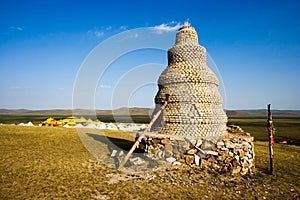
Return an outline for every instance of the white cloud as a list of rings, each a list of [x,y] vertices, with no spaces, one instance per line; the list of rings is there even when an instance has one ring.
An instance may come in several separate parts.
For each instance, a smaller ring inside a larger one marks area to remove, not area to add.
[[[23,88],[19,86],[18,86],[10,86],[9,89],[12,90],[18,90]]]
[[[157,34],[161,34],[166,32],[170,32],[178,30],[182,25],[180,22],[177,22],[173,21],[169,23],[164,23],[153,27],[153,28]]]
[[[12,26],[8,28],[11,30],[22,31],[23,31],[23,28],[22,27],[18,27]]]
[[[111,88],[111,85],[106,85],[103,84],[99,85],[99,88],[103,88],[107,89]]]
[[[128,27],[123,25],[118,28],[123,31],[123,30],[127,30]]]
[[[109,32],[112,31],[113,27],[111,26],[104,27],[105,26],[98,28],[99,27],[95,27],[87,32],[90,34],[92,34],[96,37],[101,37],[105,35]]]
[[[30,89],[30,87],[22,86],[12,85],[14,86],[9,86],[8,89],[11,90],[21,90]]]
[[[102,37],[104,35],[104,31],[100,31],[96,30],[95,32],[94,30],[94,35],[97,37]]]
[[[104,29],[107,31],[108,31],[112,29],[112,26],[109,26]]]
[[[117,28],[116,29],[111,26],[94,27],[94,28],[88,31],[87,33],[92,35],[98,38],[103,37],[105,35],[109,35],[120,32],[121,31],[123,31],[128,30],[128,26],[123,25]],[[138,37],[138,35],[134,36],[131,37]]]

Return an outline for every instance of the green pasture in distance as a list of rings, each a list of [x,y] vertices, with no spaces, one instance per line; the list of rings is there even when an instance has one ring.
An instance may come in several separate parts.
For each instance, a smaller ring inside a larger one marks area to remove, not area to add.
[[[263,112],[245,111],[227,111],[228,119],[228,125],[237,125],[250,134],[255,137],[255,140],[262,141],[268,141],[268,135],[266,127],[267,119],[267,113]],[[273,114],[273,122],[276,129],[275,137],[275,141],[278,142],[287,141],[291,144],[300,144],[300,112],[286,111],[275,111]],[[41,115],[25,114],[0,114],[0,123],[7,124],[11,124],[26,123],[30,120],[34,125],[38,125],[49,117],[52,117],[58,120],[63,119],[71,115],[52,115],[48,116],[46,113]],[[108,123],[108,122],[129,123],[149,123],[150,119],[150,115],[133,115],[129,116],[123,115],[97,115],[98,120]],[[94,120],[96,119],[96,116],[83,115],[86,119],[90,118]]]
[[[292,119],[283,118],[285,119],[273,119],[273,123],[276,130],[275,133],[275,141],[278,142],[287,141],[293,144],[298,144],[299,146],[300,138],[300,120],[298,119],[290,118]],[[268,132],[266,127],[267,121],[266,119],[244,119],[246,118],[240,119],[236,118],[234,119],[229,119],[229,120],[228,124],[232,124],[240,126],[244,131],[249,132],[253,137],[254,135],[255,140],[262,141],[267,141],[268,139]]]

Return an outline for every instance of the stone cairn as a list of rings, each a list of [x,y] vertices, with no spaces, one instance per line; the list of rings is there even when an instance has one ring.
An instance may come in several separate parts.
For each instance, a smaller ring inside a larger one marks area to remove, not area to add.
[[[151,131],[155,133],[150,134],[141,141],[140,149],[144,151],[146,156],[158,160],[164,160],[175,165],[180,164],[195,165],[212,168],[219,171],[229,171],[233,174],[244,174],[254,171],[254,152],[253,137],[246,133],[241,129],[236,130],[232,127],[226,128],[227,117],[222,108],[222,98],[218,91],[218,80],[215,75],[206,64],[206,49],[198,44],[198,37],[195,28],[186,23],[183,27],[180,28],[176,36],[176,42],[174,46],[168,50],[168,66],[162,73],[159,78],[158,83],[159,90],[155,98],[156,107],[153,113],[156,113],[167,102],[159,120],[152,126]]]
[[[251,137],[249,133],[243,132],[233,133],[229,132],[221,135],[218,139],[201,139],[199,138],[195,139],[171,137],[167,137],[163,135],[151,136],[142,140],[140,148],[144,150],[146,156],[155,160],[163,160],[174,165],[195,165],[204,168],[209,168],[219,172],[230,172],[232,175],[239,174],[243,175],[254,172],[255,169],[253,137]]]
[[[206,49],[198,44],[198,37],[196,31],[192,26],[185,24],[178,32],[176,36],[176,42],[174,46],[168,50],[168,66],[162,73],[159,78],[158,83],[159,90],[155,98],[156,108],[154,113],[167,101],[168,103],[163,113],[161,123],[155,124],[153,129],[163,134],[180,136],[199,137],[217,137],[226,132],[226,127],[227,117],[222,108],[222,98],[218,91],[218,81],[215,75],[206,64]]]

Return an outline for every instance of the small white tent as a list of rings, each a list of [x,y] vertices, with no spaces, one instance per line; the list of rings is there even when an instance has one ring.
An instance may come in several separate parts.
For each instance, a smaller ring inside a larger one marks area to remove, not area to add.
[[[125,130],[126,129],[126,125],[122,123],[118,124],[117,128],[120,130]]]
[[[64,128],[73,128],[75,126],[71,126],[68,124],[63,125]]]
[[[76,128],[84,128],[84,126],[83,125],[79,123],[80,124],[76,124],[75,127]]]
[[[32,122],[30,120],[28,123],[24,124],[24,126],[34,126]]]
[[[96,128],[99,129],[106,129],[106,125],[103,123],[101,123],[97,125]]]
[[[138,125],[134,124],[131,124],[125,129],[131,131],[135,131],[140,130],[140,127]]]
[[[144,124],[143,123],[140,127],[140,129],[144,129],[148,127]]]
[[[112,130],[118,130],[117,126],[112,123],[110,123],[107,125],[107,129]]]
[[[96,128],[98,127],[94,124],[90,123],[91,124],[88,124],[84,127],[87,128]]]

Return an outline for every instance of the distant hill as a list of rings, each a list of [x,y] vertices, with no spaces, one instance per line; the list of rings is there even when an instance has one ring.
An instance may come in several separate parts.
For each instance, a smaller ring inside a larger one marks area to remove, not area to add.
[[[68,110],[58,109],[48,110],[44,110],[10,109],[0,109],[0,123],[9,124],[28,123],[26,122],[30,121],[35,124],[38,124],[50,117],[57,119],[62,119],[72,115],[79,117],[91,118],[95,119],[96,118],[104,122],[112,122],[116,121],[125,123],[129,123],[133,121],[136,123],[149,123],[153,109],[151,108],[128,108],[124,107],[113,110],[88,110],[82,109]],[[247,119],[247,121],[254,119],[262,119],[267,120],[267,110],[227,110],[226,112],[229,120],[236,120]],[[274,120],[275,119],[291,119],[300,120],[300,110],[272,110]],[[97,116],[95,118],[95,111]]]
[[[68,109],[66,110],[62,109],[44,110],[38,110],[16,109],[0,109],[0,115],[37,115],[41,116],[74,115],[95,115],[95,110],[78,109],[72,110]],[[153,108],[139,108],[135,107],[131,108],[124,107],[113,110],[96,110],[96,115],[129,115],[127,114],[134,115],[149,115],[153,112]],[[258,109],[256,110],[226,110],[226,113],[229,118],[267,118],[267,109]],[[273,116],[276,117],[289,117],[296,118],[300,117],[300,110],[272,110]]]
[[[267,118],[267,115],[268,113],[266,109],[259,109],[255,110],[226,110],[226,113],[229,118]],[[299,118],[300,116],[300,110],[271,110],[274,118],[286,118],[284,117],[293,118]]]
[[[0,109],[0,115],[43,115],[47,116],[60,115],[94,115],[95,111],[94,110],[80,109],[76,109],[72,110],[68,109],[64,110],[65,109],[42,110],[37,110],[17,109]],[[133,107],[135,108],[129,108],[123,107],[118,109],[112,110],[96,110],[96,114],[99,115],[113,115],[111,114],[118,115],[128,115],[126,114],[135,115],[148,115],[152,113],[154,109],[150,108],[139,108]]]
[[[72,114],[72,110],[55,109],[51,110],[36,110],[18,109],[0,109],[0,115],[50,115],[50,116],[54,114],[57,115],[67,115]]]

